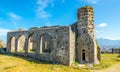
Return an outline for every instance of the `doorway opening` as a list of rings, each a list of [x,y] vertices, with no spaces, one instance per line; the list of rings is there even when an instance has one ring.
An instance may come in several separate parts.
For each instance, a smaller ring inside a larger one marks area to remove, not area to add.
[[[86,60],[85,57],[86,59],[85,54],[85,50],[83,48],[82,53],[82,61],[85,61]]]

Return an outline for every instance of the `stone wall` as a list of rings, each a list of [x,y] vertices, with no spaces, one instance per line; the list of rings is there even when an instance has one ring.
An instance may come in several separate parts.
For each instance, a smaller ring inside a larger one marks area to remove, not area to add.
[[[71,65],[72,63],[74,53],[73,51],[75,47],[74,42],[74,37],[75,39],[73,32],[71,32],[71,27],[67,26],[66,27],[62,26],[64,27],[58,27],[46,28],[42,28],[32,29],[25,31],[27,30],[23,31],[18,31],[8,32],[7,37],[7,52],[12,52],[13,48],[14,48],[15,52],[14,53],[22,55],[31,57],[36,58],[40,60],[42,60],[56,62],[67,65]],[[50,51],[49,52],[45,52],[43,51],[45,47],[46,46],[42,46],[45,45],[45,42],[47,38],[42,38],[46,35],[50,35],[49,36],[48,46]],[[36,49],[32,52],[29,52],[30,47],[29,46],[30,42],[29,42],[32,35],[33,39],[33,49]],[[15,41],[10,40],[14,37],[15,39]],[[21,51],[18,49],[20,47],[21,49],[22,47]],[[19,37],[24,36],[24,38],[21,38]],[[21,40],[19,45],[19,39]],[[15,44],[13,43],[14,42],[15,42]],[[12,45],[16,45],[14,46]],[[20,46],[21,44],[22,46]],[[24,48],[22,48],[23,46]],[[25,51],[22,51],[23,50]]]
[[[115,54],[120,54],[120,48],[112,48],[112,53]]]

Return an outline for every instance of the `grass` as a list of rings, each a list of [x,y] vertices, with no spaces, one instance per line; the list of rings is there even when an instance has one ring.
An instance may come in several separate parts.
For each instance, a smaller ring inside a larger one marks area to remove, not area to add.
[[[102,58],[101,62],[99,63],[101,64],[95,64],[93,68],[94,69],[102,69],[110,67],[120,62],[120,59],[119,54],[101,54]]]
[[[78,68],[70,67],[62,65],[52,64],[51,64],[47,62],[39,61],[31,58],[27,58],[18,56],[10,55],[6,55],[0,54],[0,72],[86,72],[86,70]],[[88,69],[87,72],[89,72]]]
[[[76,66],[69,67],[67,66],[57,64],[53,64],[46,62],[35,60],[37,59],[30,58],[19,56],[17,56],[12,54],[10,55],[6,54],[2,55],[4,54],[0,54],[0,72],[90,72],[90,70],[97,70],[107,68],[114,65],[115,64],[120,63],[120,57],[118,57],[118,54],[102,54],[101,57],[102,55],[102,59],[100,63],[101,64],[95,64],[94,67],[91,68],[89,64],[85,64],[87,65],[84,67],[79,67],[77,66],[78,64],[79,63],[75,62],[74,63]]]

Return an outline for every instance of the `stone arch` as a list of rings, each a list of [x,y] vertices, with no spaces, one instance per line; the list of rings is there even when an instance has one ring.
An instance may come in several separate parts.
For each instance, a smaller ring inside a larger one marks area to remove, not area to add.
[[[43,33],[42,35],[41,33],[40,40],[40,53],[50,53],[51,51],[51,44],[50,46],[51,42],[51,37],[49,33]]]
[[[17,44],[18,42],[17,46],[18,50],[17,48],[18,52],[25,52],[25,35],[22,34],[18,36],[18,40]]]
[[[28,52],[35,52],[35,50],[33,46],[34,42],[34,38],[33,37],[34,33],[33,33],[29,35],[28,38]]]
[[[15,52],[15,36],[12,36],[10,39],[10,44],[11,52]]]

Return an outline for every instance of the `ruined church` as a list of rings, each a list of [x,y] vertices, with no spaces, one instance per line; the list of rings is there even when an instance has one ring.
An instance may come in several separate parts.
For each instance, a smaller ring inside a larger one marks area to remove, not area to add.
[[[77,14],[77,22],[74,23],[74,24],[67,26],[51,26],[37,27],[31,28],[28,30],[20,29],[15,31],[11,31],[7,33],[7,52],[9,53],[13,53],[24,56],[35,58],[39,60],[47,61],[55,63],[58,63],[66,65],[71,66],[75,61],[81,64],[91,63],[94,64],[99,63],[100,59],[100,49],[97,45],[94,26],[94,11],[93,7],[89,6],[86,6],[79,8]]]

